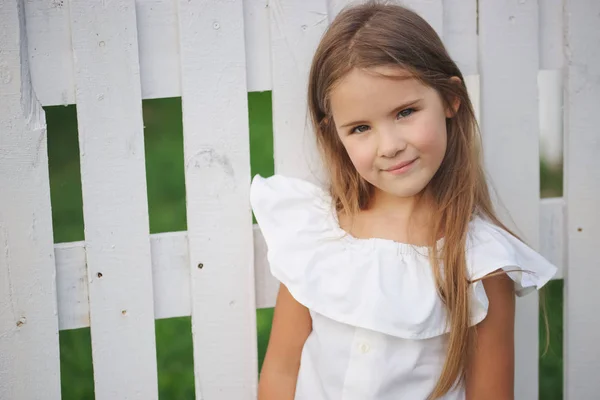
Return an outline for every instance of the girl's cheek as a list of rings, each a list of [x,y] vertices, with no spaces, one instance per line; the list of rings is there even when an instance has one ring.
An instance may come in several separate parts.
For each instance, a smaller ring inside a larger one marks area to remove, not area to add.
[[[368,150],[367,146],[362,145],[359,143],[353,143],[347,146],[348,153],[352,162],[359,173],[364,173],[372,169],[372,158]]]
[[[420,130],[420,134],[415,138],[416,146],[420,151],[422,153],[439,153],[440,151],[444,152],[446,147],[447,139],[446,132],[445,119],[443,124],[433,123],[428,123],[423,125]]]

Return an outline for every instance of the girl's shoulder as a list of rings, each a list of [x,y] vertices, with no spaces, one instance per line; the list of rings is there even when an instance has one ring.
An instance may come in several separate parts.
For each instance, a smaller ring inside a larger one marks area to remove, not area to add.
[[[428,249],[383,239],[355,239],[340,228],[331,197],[326,189],[310,182],[299,179],[277,175],[267,178],[256,176],[252,182],[250,200],[268,250],[267,255],[272,275],[286,286],[296,300],[311,310],[336,321],[404,338],[423,339],[447,333],[445,308],[439,297],[433,272],[428,257]],[[503,229],[477,216],[469,225],[466,248],[467,274],[471,282],[471,320],[474,325],[487,316],[488,302],[483,285],[479,279],[499,269],[504,269],[514,282],[517,295],[523,295],[546,284],[556,272],[556,268],[535,251]],[[443,239],[437,244],[443,246]]]

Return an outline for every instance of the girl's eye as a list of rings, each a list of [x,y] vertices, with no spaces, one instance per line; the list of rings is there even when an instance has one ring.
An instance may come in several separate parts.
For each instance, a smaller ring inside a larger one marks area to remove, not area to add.
[[[352,129],[351,133],[363,133],[370,128],[366,125],[360,125]]]
[[[403,110],[398,113],[398,118],[405,118],[409,116],[415,112],[416,110],[413,108],[408,108]]]

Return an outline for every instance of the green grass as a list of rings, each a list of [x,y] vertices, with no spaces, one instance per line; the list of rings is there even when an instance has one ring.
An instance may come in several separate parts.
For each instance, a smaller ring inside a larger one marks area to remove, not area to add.
[[[150,228],[151,233],[186,230],[186,226],[181,99],[144,100],[145,147]],[[84,234],[75,106],[46,108],[54,237],[56,243],[83,240]],[[161,399],[194,399],[194,390],[191,325],[189,316],[156,321],[156,335],[159,391]],[[93,371],[89,328],[60,332],[62,391],[64,400],[93,399]],[[555,281],[547,287],[546,293],[551,333],[550,349],[540,362],[540,399],[562,400],[562,281]],[[251,174],[273,175],[273,147],[271,113],[271,92],[248,94],[251,158]],[[269,335],[273,309],[257,311],[259,365],[261,366]],[[562,194],[562,179],[559,173],[551,171],[542,164],[542,192],[544,196],[558,196]],[[541,348],[545,342],[542,329]]]

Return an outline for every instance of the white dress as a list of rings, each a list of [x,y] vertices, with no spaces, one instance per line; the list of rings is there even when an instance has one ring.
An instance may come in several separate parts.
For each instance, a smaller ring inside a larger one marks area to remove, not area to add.
[[[255,216],[268,246],[268,258],[272,274],[289,289],[292,296],[311,311],[313,329],[303,346],[295,400],[425,400],[437,382],[445,357],[448,330],[445,324],[445,310],[436,290],[426,248],[383,239],[357,239],[340,228],[331,198],[325,190],[307,181],[276,175],[270,178],[254,177],[251,188],[251,202]],[[501,268],[512,269],[522,268],[532,273],[511,272],[507,274],[515,281],[516,293],[520,296],[546,285],[557,269],[537,253],[504,230],[477,217],[470,224],[467,249],[467,268],[471,279],[479,278]],[[474,325],[485,319],[489,302],[481,281],[471,285],[471,320]],[[449,400],[465,399],[464,388],[458,387],[443,398]]]

